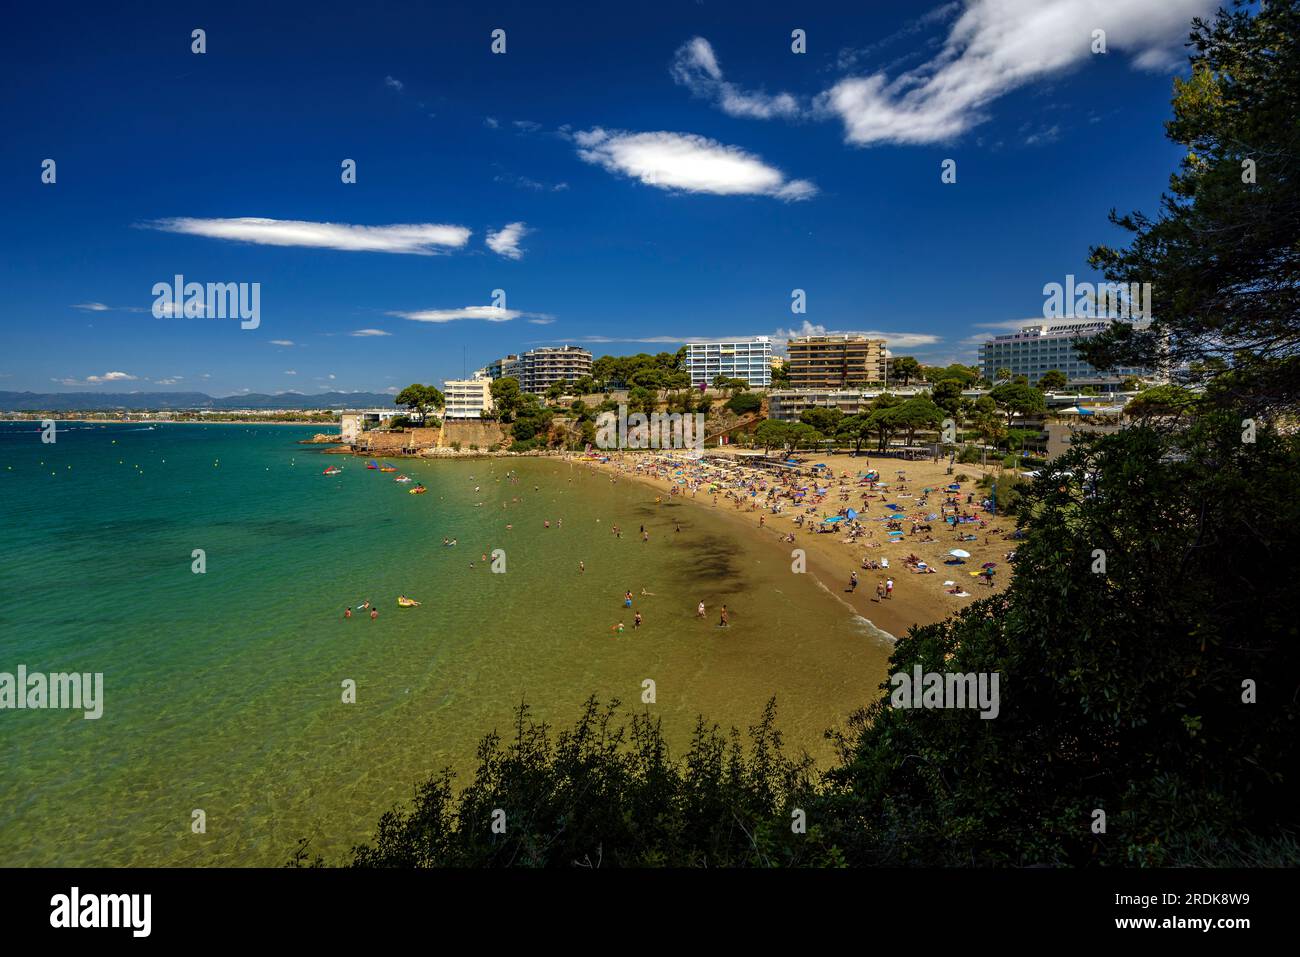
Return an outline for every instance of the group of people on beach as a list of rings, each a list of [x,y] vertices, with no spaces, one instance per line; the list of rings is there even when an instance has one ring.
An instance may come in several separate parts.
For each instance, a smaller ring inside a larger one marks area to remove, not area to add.
[[[723,604],[720,611],[720,619],[717,627],[729,627],[729,614],[727,606]],[[697,606],[695,619],[707,619],[706,603],[702,599]],[[631,609],[633,605],[633,594],[630,590],[626,590],[623,597],[623,608]],[[634,613],[633,628],[640,628],[643,623],[643,617],[639,611]],[[620,620],[611,628],[614,633],[623,633],[625,629],[624,621]],[[641,591],[641,597],[655,597],[654,593],[649,592],[643,587]]]

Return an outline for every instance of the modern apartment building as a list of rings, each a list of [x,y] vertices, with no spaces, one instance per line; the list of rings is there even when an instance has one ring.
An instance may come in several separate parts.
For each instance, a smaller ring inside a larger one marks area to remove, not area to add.
[[[521,391],[536,394],[544,394],[551,384],[558,381],[569,381],[591,375],[593,363],[592,353],[577,346],[566,345],[557,347],[542,347],[519,354],[513,374],[519,379]]]
[[[476,377],[465,380],[445,380],[443,389],[446,401],[443,416],[447,419],[480,419],[485,412],[491,413],[493,406],[491,388],[492,380],[486,377]]]
[[[690,374],[692,386],[711,385],[718,375],[744,380],[753,388],[767,388],[771,383],[772,359],[772,338],[765,336],[756,336],[744,339],[711,341],[688,344],[685,360],[686,371]]]
[[[990,381],[994,380],[999,369],[1008,369],[1013,377],[1024,374],[1035,385],[1047,371],[1055,369],[1065,374],[1069,387],[1095,387],[1111,391],[1129,376],[1152,378],[1154,370],[1141,368],[1123,368],[1100,372],[1085,361],[1075,349],[1076,343],[1106,329],[1111,319],[1086,319],[1059,320],[1028,324],[1018,332],[993,337],[981,344],[979,356],[981,375]]]
[[[790,367],[790,387],[796,389],[836,390],[884,383],[886,379],[886,341],[855,334],[811,335],[790,339],[787,344]]]
[[[519,357],[513,354],[492,361],[486,366],[484,371],[489,379],[494,380],[507,376],[515,376]]]

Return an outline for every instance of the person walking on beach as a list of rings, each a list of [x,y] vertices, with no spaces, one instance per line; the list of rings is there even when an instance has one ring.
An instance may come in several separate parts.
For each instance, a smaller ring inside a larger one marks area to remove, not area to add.
[[[876,601],[882,601],[884,597],[884,586],[883,582],[878,581],[876,588]]]
[[[855,570],[851,574],[849,591],[854,592],[859,583],[859,580]]]
[[[894,586],[893,578],[887,578],[885,585],[885,597],[888,599],[892,599],[892,593]]]
[[[724,627],[728,626],[728,615],[727,606],[724,604],[721,609],[719,627]]]

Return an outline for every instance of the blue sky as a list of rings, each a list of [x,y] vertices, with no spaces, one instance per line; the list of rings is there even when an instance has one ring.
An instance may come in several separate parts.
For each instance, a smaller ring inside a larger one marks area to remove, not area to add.
[[[136,12],[44,16],[29,4],[8,14],[0,98],[5,125],[0,191],[7,227],[0,238],[0,390],[377,391],[444,379],[537,344],[576,342],[599,354],[673,349],[692,338],[812,330],[880,332],[894,352],[933,362],[974,359],[975,339],[1042,312],[1043,284],[1085,275],[1088,245],[1122,238],[1105,220],[1109,208],[1154,210],[1180,154],[1162,137],[1173,77],[1183,70],[1189,20],[1214,8],[1205,0],[970,0],[919,4],[744,4],[694,3],[567,5],[563,16],[530,4],[158,4]],[[224,319],[154,318],[152,287],[181,273],[187,281],[261,283],[259,328]],[[791,314],[791,290],[806,290],[807,314]],[[356,160],[357,183],[341,183],[342,160]],[[957,161],[957,183],[940,182],[943,160]],[[207,53],[191,53],[193,29],[206,30]],[[1107,53],[1091,53],[1092,30],[1106,31]],[[491,32],[505,29],[506,53],[491,53]],[[56,160],[56,183],[40,182],[44,159]],[[805,30],[807,53],[792,53],[792,30]]]

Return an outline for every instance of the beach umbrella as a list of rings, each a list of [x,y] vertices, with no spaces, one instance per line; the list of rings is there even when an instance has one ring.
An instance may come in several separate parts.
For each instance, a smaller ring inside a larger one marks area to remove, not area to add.
[[[1090,416],[1095,413],[1091,410],[1080,407],[1077,410],[1080,415],[1086,416]]]
[[[970,553],[962,549],[952,549],[947,553],[954,557],[964,559],[970,557]]]
[[[846,513],[846,517],[850,520],[855,520],[858,516],[857,510],[852,509],[848,509]]]
[[[985,562],[982,567],[985,568],[991,568],[996,567],[996,562]]]
[[[900,512],[889,515],[890,519],[900,519],[905,518],[905,514]]]

